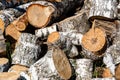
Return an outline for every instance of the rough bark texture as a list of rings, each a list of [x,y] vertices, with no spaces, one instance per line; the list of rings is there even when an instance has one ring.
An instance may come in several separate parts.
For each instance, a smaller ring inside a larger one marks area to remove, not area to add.
[[[117,18],[120,19],[120,2],[117,7],[118,15],[117,13]]]
[[[78,49],[76,49],[75,45],[74,48],[73,48],[72,44],[77,45],[81,45],[81,42],[82,34],[78,33],[74,33],[62,32],[55,32],[51,33],[48,37],[48,38],[47,42],[53,44],[54,46],[58,46],[59,47],[64,51],[65,51],[65,52],[68,57],[73,57],[74,55],[74,57],[78,55],[78,51],[76,51],[74,54],[73,51]],[[72,50],[73,49],[75,50]]]
[[[75,76],[77,76],[76,80],[91,80],[92,76],[92,69],[93,65],[92,60],[88,59],[76,59],[76,62],[77,66],[76,71],[77,75]]]
[[[43,57],[31,66],[29,70],[27,72],[21,73],[21,76],[25,77],[27,80],[31,80],[29,79],[34,80],[61,80],[61,79],[58,74],[56,68],[55,68],[52,56],[53,50],[52,49],[48,51],[44,57]]]
[[[0,72],[4,72],[8,70],[10,65],[9,62],[10,61],[6,58],[0,58]]]
[[[107,1],[99,0],[91,0],[92,7],[90,9],[89,16],[90,20],[93,20],[97,18],[98,19],[103,19],[108,20],[115,19],[117,16],[117,0],[105,0]]]
[[[120,80],[120,64],[118,65],[117,66],[115,70],[115,78],[118,80]]]
[[[112,78],[94,78],[91,80],[116,80],[114,77]]]
[[[56,32],[57,30],[57,26],[55,25],[50,26],[45,28],[35,30],[35,35],[39,37],[44,40],[45,39],[47,39],[48,35],[53,32]]]
[[[27,12],[28,22],[29,20],[30,24],[38,28],[44,27],[50,23],[51,23],[57,19],[59,19],[57,18],[64,14],[69,13],[67,12],[74,8],[76,7],[74,6],[80,5],[82,5],[80,4],[84,1],[83,0],[79,1],[80,0],[64,0],[58,3],[51,2],[50,4],[50,2],[42,1],[40,1],[42,2],[36,5],[32,5],[28,7]],[[37,21],[40,21],[41,19],[42,21],[44,23],[40,23]],[[38,9],[35,10],[32,8],[36,7]],[[44,19],[45,18],[43,21],[42,19],[44,15]],[[40,14],[38,15],[40,16],[36,15],[35,17],[35,14]],[[40,12],[38,11],[40,8]],[[32,19],[34,20],[36,21],[32,21]],[[38,18],[37,20],[35,19]],[[46,12],[47,10],[47,14]],[[32,14],[33,16],[31,16]],[[63,7],[60,7],[61,6]]]
[[[86,14],[88,12],[85,10],[71,17],[64,19],[66,20],[61,21],[56,24],[58,27],[59,31],[68,32],[79,32],[83,34],[87,32],[88,31],[90,27],[90,23],[88,22],[88,18]]]
[[[41,55],[39,53],[41,50],[40,46],[38,44],[40,43],[36,44],[38,37],[37,37],[34,35],[27,33],[22,33],[18,41],[18,44],[17,44],[12,56],[12,64],[17,64],[24,65],[29,67],[31,65],[39,59],[39,55]]]
[[[0,55],[1,57],[6,56],[6,45],[4,37],[3,39],[3,34],[0,34]]]

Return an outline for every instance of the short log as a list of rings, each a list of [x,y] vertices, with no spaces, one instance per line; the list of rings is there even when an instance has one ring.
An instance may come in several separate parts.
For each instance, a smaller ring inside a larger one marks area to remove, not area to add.
[[[7,58],[0,58],[0,72],[4,72],[8,70],[10,66],[9,61]]]

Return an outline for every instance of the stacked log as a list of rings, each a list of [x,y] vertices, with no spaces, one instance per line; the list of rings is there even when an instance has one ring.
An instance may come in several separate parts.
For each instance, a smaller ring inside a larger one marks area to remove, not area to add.
[[[0,72],[4,72],[8,70],[10,65],[9,62],[10,61],[6,58],[0,58]]]

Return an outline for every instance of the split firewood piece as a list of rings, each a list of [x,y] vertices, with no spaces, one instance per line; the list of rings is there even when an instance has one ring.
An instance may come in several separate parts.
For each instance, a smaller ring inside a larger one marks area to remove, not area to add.
[[[14,72],[18,74],[21,74],[19,73],[24,72],[28,70],[29,69],[25,66],[19,65],[15,64],[17,65],[14,65],[10,68],[9,68],[8,72]]]
[[[63,51],[61,49],[57,47],[58,48],[53,49],[53,56],[52,54],[54,64],[57,71],[61,78],[67,80],[72,76],[72,70],[68,59],[67,58],[67,57]]]
[[[15,25],[11,24],[9,25],[8,25],[5,31],[6,36],[11,36],[13,39],[18,40],[21,34],[15,27]]]
[[[82,42],[82,46],[87,50],[91,51],[96,52],[102,49],[104,46],[106,42],[106,36],[105,31],[100,28],[96,28],[95,26],[95,22],[94,20],[92,27],[88,32],[83,35]]]
[[[91,80],[92,76],[92,68],[93,70],[92,66],[93,68],[93,64],[92,60],[88,59],[76,59],[76,64],[77,66],[76,71],[77,75],[76,76],[76,80]]]
[[[59,76],[57,71],[54,65],[53,58],[52,59],[53,50],[51,49],[49,49],[47,53],[46,52],[45,56],[38,60],[37,62],[30,66],[29,70],[25,72],[23,72],[22,71],[21,76],[28,80],[31,80],[29,79],[34,80],[61,80],[60,76]]]
[[[45,39],[47,39],[48,35],[52,33],[52,32],[56,32],[57,30],[57,26],[55,25],[50,26],[45,28],[35,30],[35,35],[39,37],[44,40]]]
[[[120,80],[120,64],[118,64],[115,70],[115,76],[116,80]]]
[[[92,7],[90,8],[89,17],[90,20],[98,19],[111,20],[116,18],[117,16],[117,3],[116,5],[117,1],[118,0],[105,0],[107,1],[99,0],[91,0]]]
[[[72,58],[73,57],[77,56],[78,55],[78,51],[76,47],[74,45],[82,45],[81,44],[81,42],[82,34],[78,33],[74,33],[62,32],[55,32],[51,33],[48,37],[47,42],[55,46],[56,46],[60,47],[64,52],[65,50],[65,52],[67,56]],[[75,44],[73,45],[71,44]]]
[[[113,77],[111,78],[94,78],[91,80],[117,80]]]
[[[10,65],[9,62],[10,61],[6,58],[0,58],[0,72],[4,72],[8,70]]]
[[[105,78],[112,78],[113,76],[110,71],[111,70],[107,68],[103,68],[103,72],[102,77]]]
[[[87,32],[88,31],[90,27],[90,22],[89,24],[88,18],[86,14],[88,12],[85,10],[83,11],[82,11],[79,13],[71,17],[67,18],[62,21],[58,22],[56,25],[58,26],[58,30],[60,31],[67,32],[79,32],[83,34]]]
[[[82,3],[82,1],[76,0],[63,0],[63,1],[56,3],[53,2],[49,3],[51,2],[42,1],[41,3],[37,4],[33,4],[28,7],[27,12],[27,17],[30,24],[37,28],[41,28],[44,27],[50,23],[53,23],[57,18],[58,20],[58,16],[59,17],[63,14],[65,14],[72,9],[76,7],[74,6],[81,5]],[[45,3],[47,4],[42,4]]]
[[[117,31],[115,22],[103,21],[105,20],[99,20],[95,19],[94,22],[95,25],[93,25],[97,28],[100,28],[104,30],[106,34],[106,35],[111,36],[111,38],[116,34],[116,30]]]
[[[17,44],[15,49],[12,55],[12,64],[17,64],[21,65],[28,66],[28,67],[38,60],[40,55],[39,52],[40,51],[41,51],[40,45],[39,45],[39,41],[37,41],[38,39],[39,38],[34,35],[27,33],[22,33],[18,41],[18,44]],[[37,42],[38,44],[36,44]]]
[[[0,80],[19,80],[20,76],[21,75],[14,73],[16,72],[4,72],[0,73]]]

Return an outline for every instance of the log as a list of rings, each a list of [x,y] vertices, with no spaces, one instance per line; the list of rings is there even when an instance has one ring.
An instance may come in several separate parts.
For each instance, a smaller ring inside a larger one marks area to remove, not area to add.
[[[18,41],[18,44],[17,44],[15,49],[12,55],[12,64],[17,64],[26,66],[30,67],[30,65],[31,65],[39,59],[40,54],[39,53],[41,50],[39,43],[39,41],[37,45],[36,43],[38,39],[39,38],[34,35],[27,33],[22,33]]]
[[[5,40],[2,33],[1,35],[0,33],[0,57],[6,56],[6,45]],[[3,32],[1,31],[0,29],[1,33]]]
[[[111,70],[107,68],[103,68],[103,72],[102,77],[105,78],[112,78],[113,76],[110,71]]]
[[[54,64],[56,69],[58,73],[61,78],[66,80],[70,79],[70,78],[72,75],[72,69],[68,59],[67,60],[67,56],[65,54],[60,48],[56,47],[53,49],[53,54],[52,55]]]
[[[91,80],[117,80],[113,77],[111,78],[94,78]]]
[[[79,32],[83,34],[87,32],[89,30],[90,26],[90,24],[88,20],[87,13],[86,15],[87,11],[86,10],[82,11],[79,13],[71,17],[69,17],[55,24],[58,26],[58,30],[60,31],[67,32]]]
[[[45,28],[35,30],[35,35],[42,39],[42,40],[47,39],[48,35],[52,33],[53,32],[57,31],[57,26],[55,25],[50,26]]]
[[[9,72],[15,72],[17,74],[21,74],[19,73],[24,72],[28,70],[29,69],[25,66],[19,65],[16,64],[16,65],[11,66],[8,71]]]
[[[51,49],[49,49],[47,53],[46,52],[45,56],[38,60],[37,62],[30,66],[29,70],[25,72],[23,72],[22,71],[21,76],[28,80],[31,80],[29,79],[34,80],[61,80],[60,76],[59,76],[57,71],[54,65],[53,59],[52,56],[53,50]]]
[[[21,34],[22,33],[18,31],[15,27],[15,25],[11,24],[9,25],[8,25],[5,32],[6,36],[10,36],[11,37],[15,40],[18,40]]]
[[[74,48],[72,44],[76,45],[80,45],[81,43],[82,34],[78,33],[74,33],[64,32],[54,32],[52,33],[48,36],[47,42],[53,45],[53,46],[57,46],[60,47],[64,52],[65,50],[66,55],[71,58],[77,56],[78,55],[78,51],[75,46]]]
[[[76,62],[77,67],[76,70],[77,75],[76,76],[76,80],[91,80],[92,76],[92,69],[93,65],[92,60],[88,59],[77,59]]]
[[[58,3],[51,2],[50,4],[50,2],[42,1],[40,2],[42,3],[36,4],[32,4],[32,5],[28,7],[27,12],[27,17],[30,24],[37,28],[41,28],[47,26],[47,25],[52,23],[61,16],[63,15],[61,14],[64,14],[69,13],[67,12],[74,8],[76,7],[74,6],[81,5],[83,1],[83,0],[80,1],[76,0],[64,0]],[[42,4],[45,3],[47,4]],[[44,21],[43,19],[44,17]]]
[[[0,58],[0,72],[4,72],[8,70],[10,65],[9,62],[10,61],[6,58]]]
[[[17,74],[13,72],[2,72],[4,73],[0,73],[0,80],[19,80],[20,75]]]
[[[116,80],[120,80],[120,75],[119,77],[120,73],[120,65],[119,63],[116,67],[115,72],[115,76]]]
[[[14,21],[10,24],[13,24],[18,31],[24,31],[26,28],[28,24],[28,22],[27,17],[25,12],[23,15],[19,17]]]
[[[119,20],[120,18],[120,2],[117,6],[117,12],[118,10],[117,17]]]
[[[83,35],[82,41],[82,45],[86,50],[94,52],[100,51],[104,46],[106,42],[106,36],[105,31],[100,28],[96,28],[95,26],[95,22],[94,20],[92,27],[88,32]],[[96,48],[96,46],[97,46],[97,47]]]
[[[99,0],[91,0],[91,2],[92,6],[91,6],[89,14],[89,18],[91,21],[95,19],[97,19],[110,20],[115,19],[117,16],[117,3],[116,5],[117,1],[118,0],[105,0],[107,1]]]

